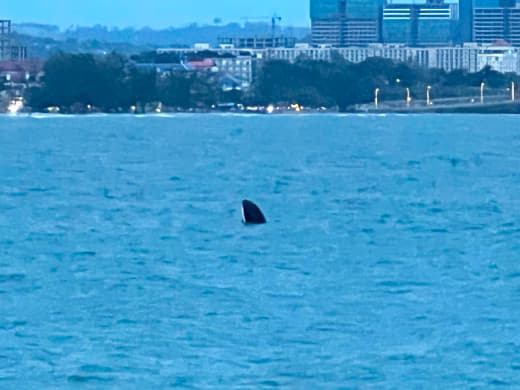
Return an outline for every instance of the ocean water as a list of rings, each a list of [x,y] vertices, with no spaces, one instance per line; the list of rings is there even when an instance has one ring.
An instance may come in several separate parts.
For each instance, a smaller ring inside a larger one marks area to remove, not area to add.
[[[427,115],[413,116],[244,116],[222,115],[35,117],[0,117],[0,389],[272,389],[467,389],[520,388],[520,116]],[[259,203],[270,223],[251,228],[241,223],[240,203],[247,198]]]

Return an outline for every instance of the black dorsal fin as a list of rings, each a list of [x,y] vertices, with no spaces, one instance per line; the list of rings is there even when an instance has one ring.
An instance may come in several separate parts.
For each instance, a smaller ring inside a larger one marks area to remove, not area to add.
[[[244,200],[242,203],[242,211],[243,219],[244,223],[249,224],[266,224],[266,219],[262,212],[258,206],[252,202],[248,200]]]

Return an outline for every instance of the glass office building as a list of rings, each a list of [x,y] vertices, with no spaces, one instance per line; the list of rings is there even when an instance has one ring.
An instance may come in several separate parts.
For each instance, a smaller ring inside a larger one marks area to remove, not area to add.
[[[326,44],[337,46],[361,46],[380,41],[380,19],[382,0],[311,0],[310,5],[310,10],[312,25],[312,41],[314,45]]]
[[[408,2],[403,2],[388,4],[384,7],[382,25],[383,31],[382,38],[384,43],[402,43],[411,46],[443,46],[455,43],[458,40],[455,34],[459,23],[458,3],[446,4],[440,1],[429,1],[421,4],[411,0]]]
[[[494,42],[503,40],[515,46],[520,46],[520,1],[516,0],[473,0],[473,40],[480,44],[490,44]]]
[[[473,39],[473,0],[459,0],[458,2],[459,22],[456,29],[455,35],[458,39],[458,43],[471,42]]]
[[[310,14],[312,20],[324,20],[337,18],[344,15],[345,10],[345,6],[340,3],[346,3],[336,0],[310,0]]]
[[[379,42],[380,34],[380,19],[382,0],[346,0],[345,8],[346,14],[346,22],[343,37],[344,46],[363,46],[372,43]]]
[[[406,44],[412,46],[445,46],[474,41],[481,43],[490,43],[498,39],[504,39],[520,46],[520,23],[520,0],[310,0],[310,5],[312,24],[312,42],[316,45],[324,44],[335,46],[364,46],[378,42],[394,44]]]
[[[380,8],[383,2],[379,0],[346,0],[345,5],[346,14],[347,18],[354,19],[363,19],[365,20],[378,19],[380,12]]]
[[[315,45],[324,45],[341,46],[345,17],[345,1],[331,0],[310,0],[310,9],[312,32],[312,43]]]

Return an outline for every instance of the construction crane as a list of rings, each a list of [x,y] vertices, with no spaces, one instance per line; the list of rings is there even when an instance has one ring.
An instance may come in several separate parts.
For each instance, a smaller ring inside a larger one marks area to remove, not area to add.
[[[275,35],[276,31],[277,23],[279,23],[282,21],[282,17],[281,17],[275,13],[271,16],[250,17],[242,17],[241,20],[247,20],[245,21],[254,20],[271,20],[272,28],[272,34]]]
[[[282,19],[283,18],[279,16],[275,13],[272,17],[271,19],[272,21],[272,34],[275,35],[276,31],[276,26],[277,22],[280,23],[281,23]]]

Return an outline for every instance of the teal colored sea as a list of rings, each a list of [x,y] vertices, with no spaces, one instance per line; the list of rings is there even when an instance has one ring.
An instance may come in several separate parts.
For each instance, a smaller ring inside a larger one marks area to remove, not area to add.
[[[181,114],[150,116],[0,116],[0,389],[311,389],[471,389],[520,388],[520,116],[461,115],[295,115],[266,116]],[[243,226],[240,205],[244,198],[258,203],[269,221],[265,226]]]

